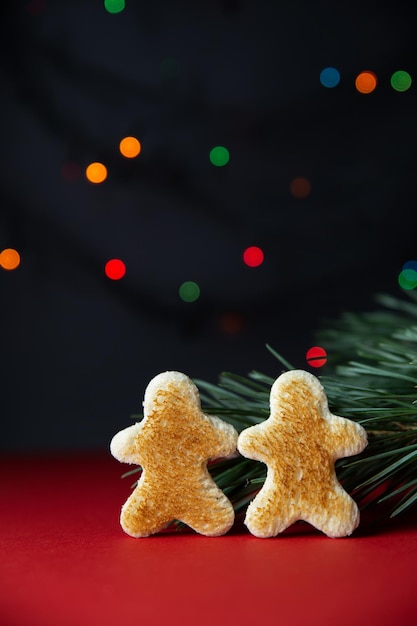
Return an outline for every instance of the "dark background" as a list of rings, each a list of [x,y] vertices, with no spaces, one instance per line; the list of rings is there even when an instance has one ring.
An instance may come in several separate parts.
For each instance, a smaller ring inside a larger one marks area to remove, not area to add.
[[[276,376],[281,368],[264,347],[267,342],[298,367],[308,367],[304,357],[323,318],[336,318],[342,311],[374,308],[373,294],[382,291],[400,295],[397,278],[403,262],[416,257],[416,26],[413,3],[265,1],[261,0],[127,1],[124,12],[111,16],[99,0],[8,2],[1,16],[1,163],[0,248],[15,247],[21,254],[21,266],[14,271],[0,270],[1,383],[2,449],[104,448],[116,431],[130,423],[130,415],[139,411],[147,382],[160,371],[175,369],[214,382],[223,369],[244,375],[254,368]],[[87,164],[97,160],[106,163],[110,175],[103,185],[91,185],[83,175]],[[118,153],[119,140],[134,133],[142,143],[141,156],[129,162]],[[362,70],[374,70],[379,82],[373,94],[358,94],[353,83]],[[247,268],[242,261],[242,251],[251,244],[263,248],[266,261],[258,268]],[[104,263],[114,256],[125,260],[127,275],[118,282],[105,277]],[[194,303],[184,303],[177,294],[180,283],[192,279],[200,285],[201,297]],[[392,72],[407,69],[414,81],[408,92],[398,93],[389,85]],[[212,166],[208,157],[211,147],[221,144],[230,149],[230,163],[221,169]],[[311,181],[311,194],[305,199],[294,198],[289,190],[290,181],[300,175]],[[320,85],[320,71],[330,65],[341,73],[341,83],[331,90]]]

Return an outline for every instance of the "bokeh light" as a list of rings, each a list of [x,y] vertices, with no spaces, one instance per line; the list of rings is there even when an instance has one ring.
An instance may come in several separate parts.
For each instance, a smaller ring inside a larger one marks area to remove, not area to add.
[[[179,295],[181,299],[185,302],[193,302],[197,300],[200,296],[200,287],[196,282],[192,281],[186,281],[180,285],[179,290]]]
[[[400,273],[398,277],[398,282],[401,288],[405,290],[411,290],[417,288],[417,272],[413,269],[403,269]]]
[[[125,8],[125,0],[104,0],[104,6],[107,11],[112,14],[114,14],[122,12]]]
[[[219,319],[219,327],[222,332],[229,335],[235,335],[239,333],[243,330],[244,326],[244,322],[243,317],[239,313],[233,312],[226,312],[221,315]]]
[[[413,271],[417,272],[417,260],[410,260],[406,262],[405,262],[403,266],[402,267],[403,270],[410,269],[415,270]]]
[[[414,289],[417,285],[417,273],[413,270],[404,270],[400,272],[398,278],[398,282],[401,288],[405,290],[410,290]]]
[[[126,136],[120,141],[119,148],[122,155],[127,158],[134,158],[139,155],[141,149],[141,145],[139,141],[136,137],[130,136]]]
[[[106,262],[105,267],[105,273],[108,278],[112,280],[119,280],[125,276],[126,272],[126,268],[125,263],[121,260],[117,258],[113,258]]]
[[[228,163],[230,159],[230,155],[228,149],[222,146],[217,146],[211,149],[209,157],[212,164],[218,167],[223,167]]]
[[[81,175],[81,168],[79,164],[73,161],[67,161],[62,164],[61,173],[62,179],[66,182],[74,182],[80,179]]]
[[[12,248],[5,248],[0,254],[0,265],[3,269],[8,270],[13,270],[17,268],[20,264],[20,254],[16,249]]]
[[[390,81],[392,88],[399,92],[403,92],[408,90],[412,84],[412,80],[410,75],[407,71],[399,70],[392,74]]]
[[[306,360],[308,364],[312,367],[317,368],[321,367],[325,365],[327,361],[327,353],[323,347],[317,346],[312,346],[306,353]]]
[[[98,184],[104,182],[107,177],[107,169],[105,165],[99,162],[93,162],[87,166],[85,174],[87,179],[94,184]]]
[[[340,74],[338,70],[333,67],[326,67],[321,71],[320,76],[320,81],[322,85],[328,88],[332,88],[338,85],[340,81]]]
[[[306,178],[302,177],[295,177],[290,183],[290,192],[292,196],[299,199],[303,199],[309,196],[311,192],[311,185],[310,181]]]
[[[34,15],[39,15],[45,11],[46,7],[46,1],[44,0],[31,0],[26,6],[26,8],[29,14]]]
[[[249,267],[258,267],[263,263],[264,259],[264,254],[263,250],[259,247],[255,246],[250,246],[244,250],[243,255],[243,260],[245,264]]]
[[[377,85],[377,78],[374,72],[368,71],[363,71],[356,77],[355,82],[355,86],[358,92],[365,94],[368,94],[374,91]]]
[[[417,286],[417,260],[409,260],[403,264],[402,269],[398,276],[398,282],[401,288],[405,290],[414,290]]]

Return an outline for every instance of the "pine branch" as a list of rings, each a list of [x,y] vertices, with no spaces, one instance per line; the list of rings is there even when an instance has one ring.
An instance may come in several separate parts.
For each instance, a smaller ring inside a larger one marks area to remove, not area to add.
[[[324,346],[329,356],[326,376],[319,376],[328,396],[330,409],[334,413],[361,423],[368,431],[369,445],[365,452],[355,458],[340,459],[336,464],[337,474],[345,489],[353,495],[361,508],[372,507],[382,516],[388,513],[392,517],[411,509],[417,502],[417,300],[412,293],[410,302],[383,295],[377,297],[382,310],[375,312],[346,314],[318,334],[319,343]],[[269,390],[275,378],[253,370],[246,378],[230,373],[221,374],[217,386],[201,380],[195,381],[200,390],[204,411],[220,416],[234,425],[239,432],[248,426],[261,422],[269,416]],[[239,457],[211,464],[210,470],[219,487],[223,489],[233,503],[236,511],[242,510],[265,481],[266,467],[262,464]],[[294,368],[271,348],[267,347],[280,363],[283,371]]]

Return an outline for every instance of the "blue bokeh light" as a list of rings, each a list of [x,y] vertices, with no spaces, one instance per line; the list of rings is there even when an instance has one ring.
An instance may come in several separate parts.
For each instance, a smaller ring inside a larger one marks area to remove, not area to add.
[[[338,85],[340,81],[340,74],[338,70],[333,67],[326,67],[321,71],[320,76],[320,81],[322,85],[328,88],[332,88]]]

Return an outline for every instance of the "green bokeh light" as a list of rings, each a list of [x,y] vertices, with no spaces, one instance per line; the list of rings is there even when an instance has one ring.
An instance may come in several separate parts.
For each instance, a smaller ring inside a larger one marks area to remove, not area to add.
[[[398,282],[401,288],[407,290],[411,290],[417,287],[417,272],[412,269],[403,269],[400,273],[398,277]]]
[[[393,73],[390,80],[392,88],[397,91],[402,92],[406,91],[410,88],[412,81],[410,74],[407,71],[400,70]]]
[[[106,10],[110,13],[114,14],[122,12],[125,8],[125,0],[104,0],[104,6]]]
[[[197,283],[193,281],[187,281],[182,283],[179,289],[179,294],[181,299],[185,302],[194,302],[199,298],[200,294],[200,289]]]
[[[230,157],[229,152],[226,147],[220,146],[215,146],[210,152],[209,158],[211,163],[217,167],[221,167],[225,165],[229,162]]]

